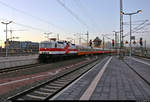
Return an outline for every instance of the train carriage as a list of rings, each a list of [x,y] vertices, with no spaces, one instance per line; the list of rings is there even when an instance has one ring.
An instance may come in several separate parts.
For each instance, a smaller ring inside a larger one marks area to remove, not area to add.
[[[52,40],[50,41],[44,41],[40,43],[39,48],[39,61],[42,62],[47,62],[56,61],[72,58],[83,56],[88,56],[92,55],[105,54],[115,52],[109,49],[104,51],[100,48],[94,48],[85,46],[77,45],[71,43],[66,41],[60,41]]]

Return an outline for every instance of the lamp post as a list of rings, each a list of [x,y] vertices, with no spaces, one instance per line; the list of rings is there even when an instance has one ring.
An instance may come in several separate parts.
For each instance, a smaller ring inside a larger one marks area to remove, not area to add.
[[[128,13],[120,12],[124,15],[129,15],[130,19],[130,56],[132,56],[132,47],[131,43],[132,39],[131,40],[132,32],[132,17],[131,19],[132,15],[137,14],[142,12],[142,10],[138,10],[137,12],[132,13]]]
[[[7,22],[1,22],[1,23],[6,25],[6,58],[8,55],[8,48],[7,43],[8,45],[7,33],[7,25],[13,22],[11,21]]]
[[[117,33],[119,33],[119,31],[113,31],[115,34],[115,48],[117,51],[117,55],[119,55],[119,49],[118,45],[119,43],[118,42],[119,38]]]
[[[86,36],[87,34],[87,46],[88,48],[89,39],[89,35],[88,30]]]
[[[105,39],[106,38],[112,40],[114,40],[108,37],[105,37],[110,34],[102,34],[103,38],[103,51],[104,51]]]

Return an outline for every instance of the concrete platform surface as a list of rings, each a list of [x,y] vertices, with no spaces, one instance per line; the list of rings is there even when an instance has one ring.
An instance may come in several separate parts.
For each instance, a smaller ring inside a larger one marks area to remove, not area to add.
[[[19,56],[5,57],[0,57],[0,62],[13,61],[21,60],[30,59],[38,58],[38,54],[36,54],[34,55],[23,56]]]
[[[19,56],[7,57],[0,57],[0,69],[5,68],[13,67],[25,65],[37,63],[38,54],[34,54],[36,55],[23,56]]]
[[[128,65],[124,63],[124,61],[118,59],[118,58],[114,56],[112,57],[108,57],[104,59],[91,70],[71,85],[66,88],[51,99],[52,100],[141,100],[150,99],[150,85],[148,84],[141,78],[132,70],[128,67]],[[140,72],[148,79],[150,74],[150,67],[149,65],[141,64],[140,62],[136,61],[135,61],[133,57],[125,57],[124,60],[131,65]]]

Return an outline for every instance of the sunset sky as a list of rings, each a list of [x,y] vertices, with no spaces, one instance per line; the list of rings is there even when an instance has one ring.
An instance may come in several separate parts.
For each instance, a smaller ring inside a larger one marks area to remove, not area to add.
[[[34,41],[39,42],[45,40],[44,33],[47,32],[52,32],[54,33],[49,36],[52,37],[57,37],[58,33],[61,39],[71,38],[76,39],[76,43],[78,40],[77,36],[82,33],[83,34],[85,34],[88,30],[90,37],[90,39],[94,39],[97,35],[101,40],[102,38],[102,34],[110,34],[109,38],[114,38],[113,33],[114,35],[113,31],[119,31],[120,23],[120,12],[119,14],[120,8],[120,0],[0,0],[0,21],[2,22],[11,21],[15,22],[8,25],[8,30],[12,29],[13,30],[18,30],[11,33],[15,37],[19,37],[19,39],[15,39],[15,40],[22,41]],[[142,14],[133,15],[132,18],[133,24],[133,28],[134,28],[145,21],[145,20],[149,20],[150,20],[150,12],[149,14],[150,9],[149,4],[150,6],[150,0],[123,0],[123,10],[128,13],[131,12],[135,12],[140,9],[142,10]],[[138,31],[140,32],[147,31],[146,33],[134,33],[132,34],[136,36],[136,40],[139,40],[140,37],[143,37],[144,40],[147,40],[148,44],[150,44],[149,29],[150,26],[147,26],[143,29]],[[125,34],[130,31],[129,30],[129,16],[124,16],[124,34]],[[0,24],[0,40],[5,41],[6,37],[4,32],[5,26],[4,24]],[[59,1],[65,5],[65,7],[69,8],[70,11],[71,9],[72,14],[65,9],[60,3]],[[129,36],[128,35],[125,39],[125,40],[129,40]],[[83,38],[86,39],[86,35],[82,35]],[[8,38],[10,38],[10,33],[8,33]],[[150,21],[148,21],[147,24],[150,22]]]

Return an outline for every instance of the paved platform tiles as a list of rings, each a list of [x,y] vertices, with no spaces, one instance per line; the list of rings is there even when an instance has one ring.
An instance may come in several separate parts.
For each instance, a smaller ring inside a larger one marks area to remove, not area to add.
[[[116,57],[112,57],[111,61],[108,64],[100,80],[101,81],[98,81],[97,85],[89,100],[139,100],[150,99],[150,86],[146,83],[134,72],[121,60],[120,60]],[[99,72],[108,60],[111,57],[108,57],[103,60],[97,65],[88,73],[75,83],[66,89],[61,93],[57,95],[52,99],[57,100],[80,100],[83,95]],[[125,59],[129,61],[129,59],[125,58]],[[136,67],[138,67],[137,65]]]

